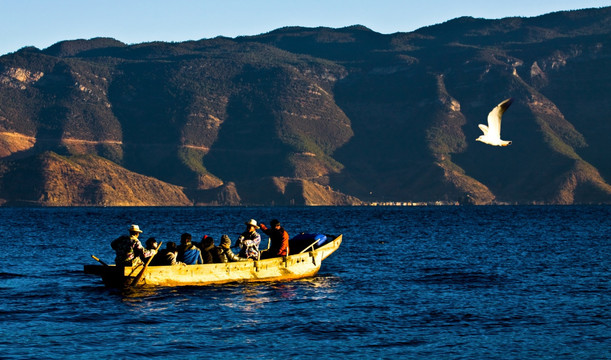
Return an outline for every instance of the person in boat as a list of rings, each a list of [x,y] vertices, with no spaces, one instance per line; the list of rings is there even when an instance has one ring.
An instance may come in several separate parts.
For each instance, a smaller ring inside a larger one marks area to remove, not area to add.
[[[222,263],[241,261],[245,261],[249,259],[238,256],[232,252],[231,247],[231,239],[226,235],[222,235],[220,245],[215,248],[219,262]]]
[[[159,252],[158,249],[158,244],[155,238],[151,237],[146,240],[145,244],[145,248],[148,250],[155,250]],[[159,255],[158,254],[150,261],[149,265],[153,266],[155,262],[155,261]],[[146,259],[141,258],[141,259],[144,263],[148,263]]]
[[[159,250],[159,252],[153,259],[150,264],[152,266],[167,266],[172,265],[183,264],[177,260],[178,254],[178,250],[177,246],[175,242],[168,242],[165,249]]]
[[[262,232],[269,236],[271,244],[268,250],[261,251],[260,259],[285,256],[289,255],[289,234],[281,225],[278,219],[272,219],[270,222],[270,229],[263,223],[259,223]]]
[[[157,250],[158,246],[158,244],[155,238],[154,237],[150,237],[150,238],[146,240],[145,245],[147,250]]]
[[[143,261],[156,254],[156,249],[145,249],[138,238],[142,232],[138,225],[133,224],[128,228],[129,236],[124,235],[112,241],[111,246],[116,253],[115,264],[119,266],[136,266],[143,263]]]
[[[178,249],[178,261],[182,262],[189,265],[203,264],[203,260],[201,256],[201,252],[198,247],[191,243],[192,238],[191,234],[187,233],[181,234],[181,243]]]
[[[204,264],[215,263],[221,262],[220,261],[213,238],[207,235],[204,235],[199,245],[199,246]]]
[[[243,258],[255,259],[255,260],[259,259],[259,245],[261,241],[261,235],[255,231],[259,228],[255,219],[251,219],[245,223],[246,229],[239,237],[236,242],[236,247],[240,247],[239,256]]]

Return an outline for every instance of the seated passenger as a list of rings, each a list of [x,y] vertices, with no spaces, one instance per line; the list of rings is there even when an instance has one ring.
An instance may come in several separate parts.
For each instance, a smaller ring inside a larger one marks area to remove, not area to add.
[[[178,249],[175,242],[168,242],[165,249],[159,251],[159,253],[155,256],[151,262],[150,266],[161,266],[174,265],[181,264],[181,262],[177,261]]]
[[[237,256],[233,253],[231,249],[231,239],[226,235],[222,235],[220,246],[216,247],[216,251],[220,262],[224,263],[231,262],[241,261],[245,261],[248,259]]]
[[[153,237],[148,238],[145,243],[147,251],[148,250],[157,250],[158,246],[158,244],[155,238]]]
[[[205,264],[220,262],[220,259],[218,258],[218,254],[215,250],[214,240],[211,236],[204,235],[200,243],[199,247],[201,251],[201,255],[204,263]]]
[[[254,219],[245,222],[246,229],[239,237],[236,242],[236,247],[240,247],[241,249],[238,256],[245,258],[250,258],[255,260],[259,260],[259,247],[261,240],[261,235],[255,231],[260,228],[259,227]]]
[[[151,251],[156,251],[158,255],[158,251],[159,246],[155,238],[151,237],[146,240],[145,245],[146,250]],[[155,255],[151,260],[150,264],[148,265],[155,266],[153,265],[156,259]],[[141,257],[142,262],[145,264],[148,262],[148,258],[145,258]]]
[[[203,264],[200,250],[196,246],[191,243],[192,236],[188,233],[181,234],[181,244],[178,248],[178,260],[188,265]]]
[[[265,224],[261,223],[259,225],[262,231],[270,237],[271,245],[269,249],[261,252],[260,259],[268,258],[286,256],[289,254],[289,235],[281,225],[277,219],[272,219],[270,223],[270,229]]]

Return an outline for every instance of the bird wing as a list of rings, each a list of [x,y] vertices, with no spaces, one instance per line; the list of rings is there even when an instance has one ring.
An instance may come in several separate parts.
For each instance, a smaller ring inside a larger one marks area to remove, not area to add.
[[[488,115],[487,122],[488,120],[488,128],[490,133],[500,138],[501,122],[502,117],[503,113],[508,109],[514,99],[510,98],[505,100],[496,106]]]
[[[484,135],[487,135],[488,131],[488,127],[487,126],[482,124],[478,124],[479,129],[480,128]]]

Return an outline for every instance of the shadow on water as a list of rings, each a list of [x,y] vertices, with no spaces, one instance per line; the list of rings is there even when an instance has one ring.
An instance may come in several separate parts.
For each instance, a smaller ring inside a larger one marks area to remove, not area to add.
[[[465,271],[446,269],[431,268],[422,270],[425,272],[429,272],[429,274],[410,280],[414,283],[426,284],[455,285],[471,287],[491,287],[505,284],[508,280],[506,277],[498,274],[488,273],[480,271]]]
[[[12,279],[16,278],[25,277],[25,275],[12,273],[0,272],[0,280]]]

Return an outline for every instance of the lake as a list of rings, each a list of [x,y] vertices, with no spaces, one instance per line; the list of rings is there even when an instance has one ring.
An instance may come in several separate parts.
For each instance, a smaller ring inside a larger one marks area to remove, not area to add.
[[[610,262],[611,206],[490,206],[474,207],[442,206],[434,207],[250,207],[137,208],[0,208],[0,359],[86,359],[97,358],[139,359],[224,359],[231,358],[262,359],[364,358],[387,359],[611,359]],[[235,239],[250,218],[267,223],[277,217],[291,236],[304,231],[344,235],[342,246],[324,262],[317,277],[292,282],[147,289],[126,292],[105,288],[100,278],[83,273],[83,264],[96,264],[92,254],[111,264],[115,256],[109,244],[133,223],[143,228],[142,241],[152,236],[159,241],[179,241],[181,233],[190,232],[197,241],[205,234],[219,240],[223,233]]]

